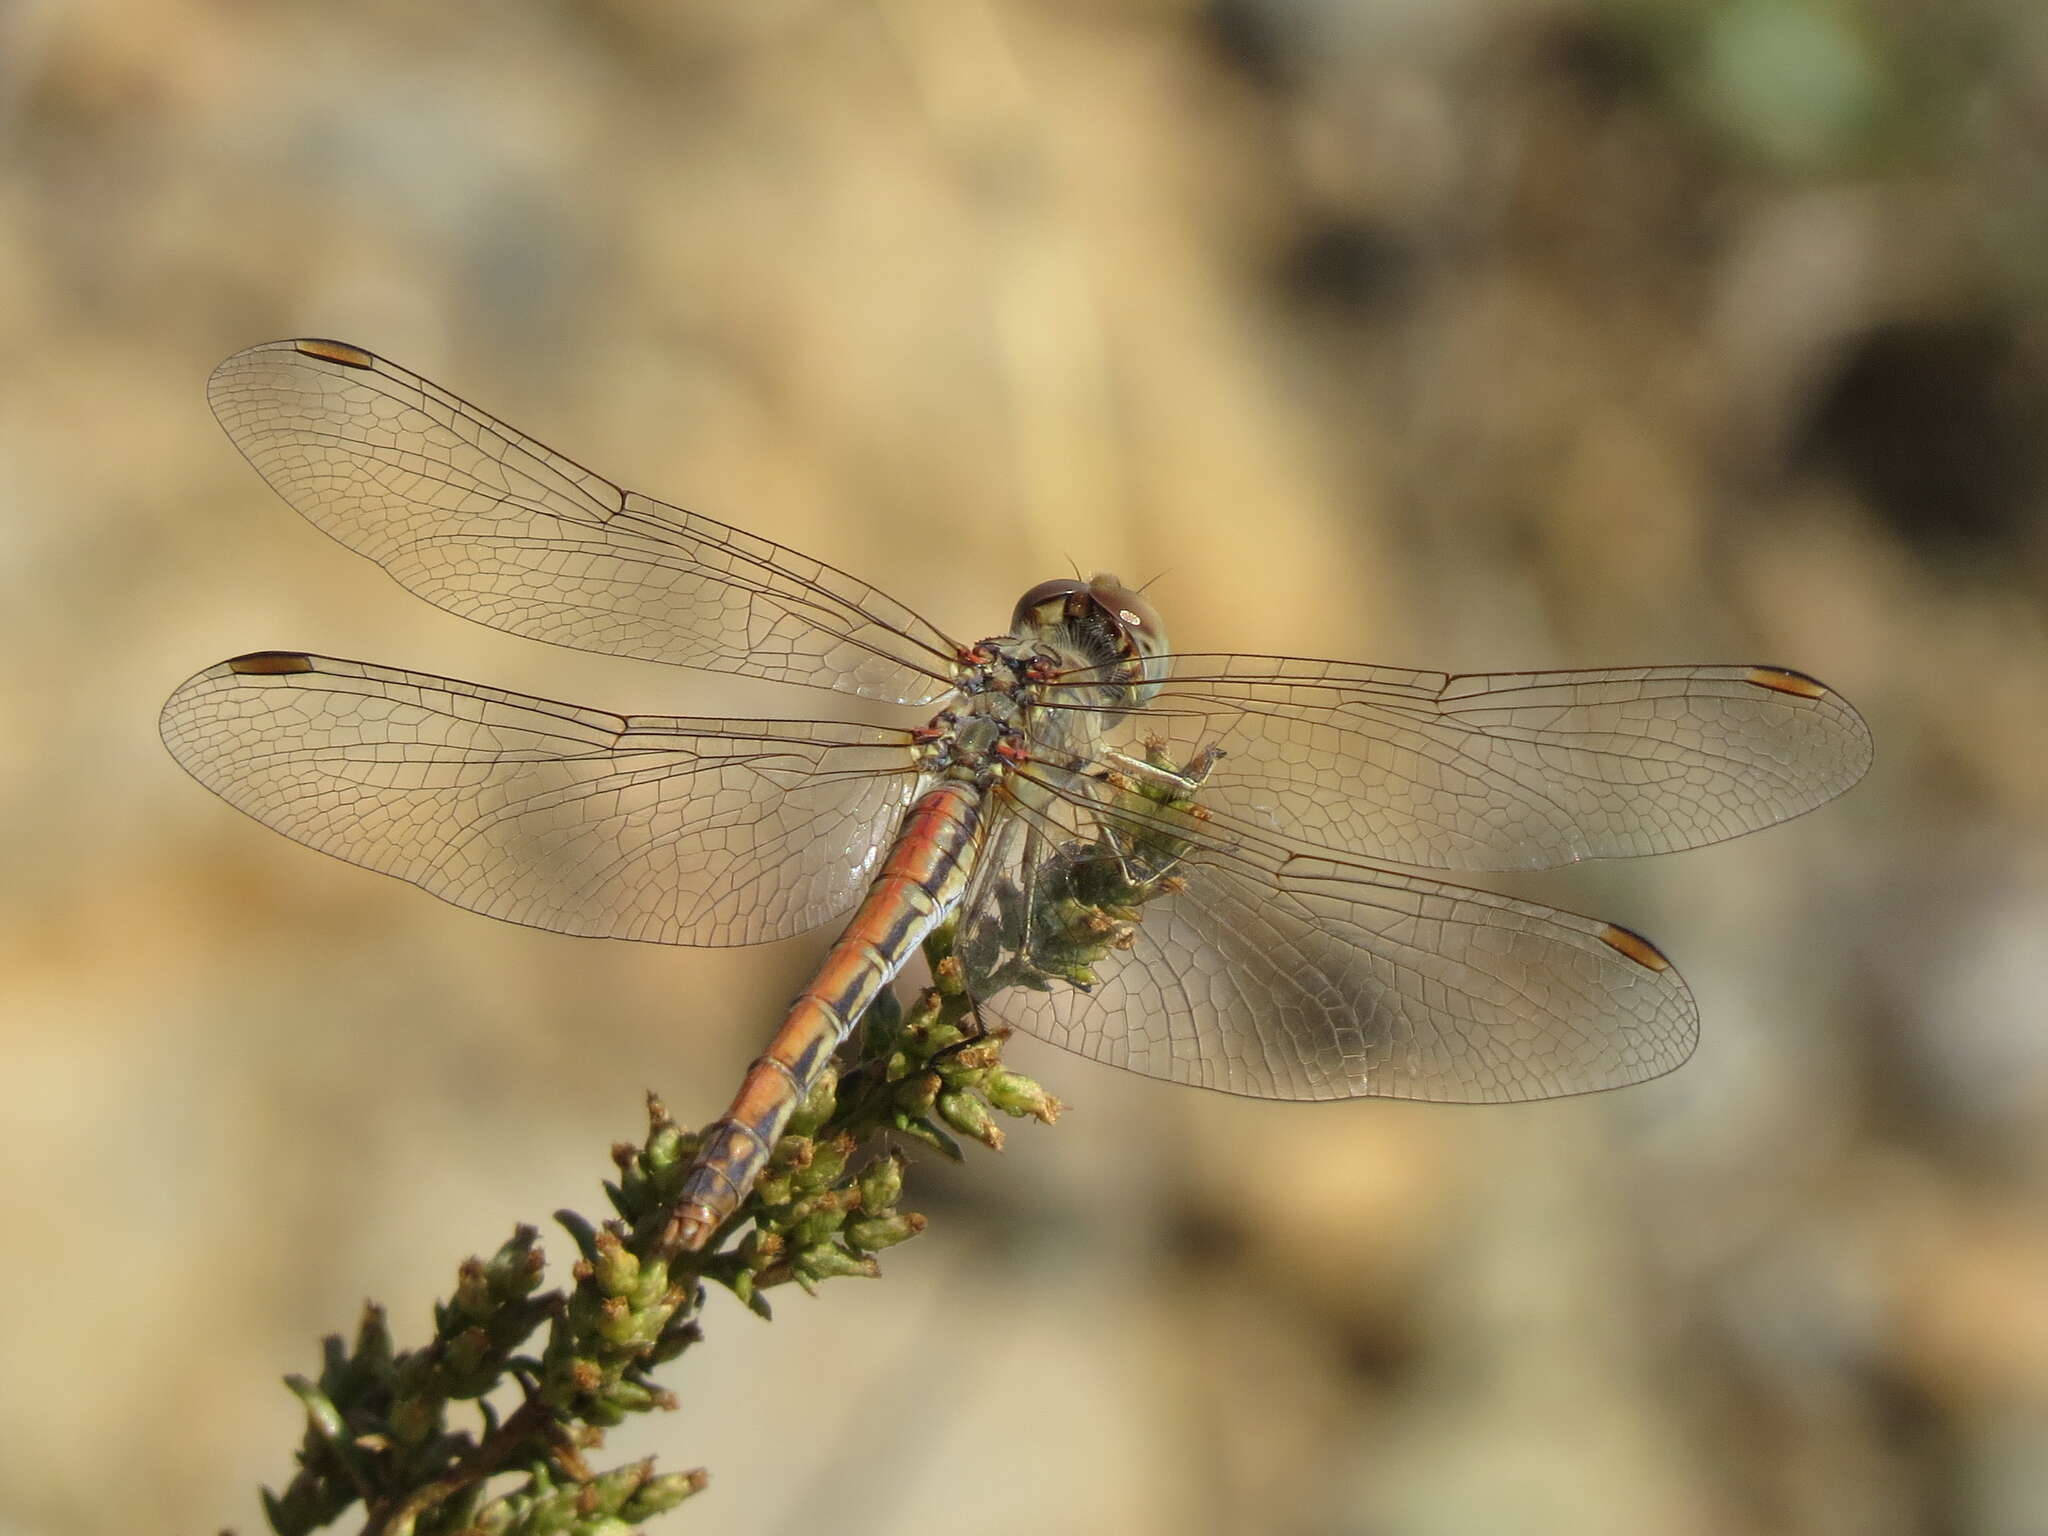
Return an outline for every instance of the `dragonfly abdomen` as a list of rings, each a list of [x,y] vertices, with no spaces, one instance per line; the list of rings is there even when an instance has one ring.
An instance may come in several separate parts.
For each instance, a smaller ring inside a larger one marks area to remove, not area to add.
[[[907,813],[889,855],[858,909],[808,985],[799,993],[765,1051],[753,1062],[726,1114],[709,1127],[678,1199],[677,1240],[682,1250],[700,1250],[738,1207],[760,1173],[778,1136],[863,1013],[958,902],[965,890],[982,809],[982,790],[970,782],[951,781],[930,790]]]

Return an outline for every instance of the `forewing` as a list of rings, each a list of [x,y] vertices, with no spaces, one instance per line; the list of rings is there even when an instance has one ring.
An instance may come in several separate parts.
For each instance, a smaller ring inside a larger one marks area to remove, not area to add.
[[[832,722],[625,717],[439,677],[326,657],[272,651],[221,662],[181,684],[162,710],[162,737],[181,765],[232,805],[310,847],[411,882],[456,905],[510,921],[573,934],[722,947],[799,934],[848,909],[861,895],[918,783],[905,732]]]
[[[924,704],[946,691],[955,643],[909,609],[852,576],[764,539],[620,488],[414,373],[347,343],[301,339],[253,347],[222,362],[209,381],[209,400],[228,436],[285,500],[329,535],[379,564],[408,589],[451,612],[509,632],[574,648],[829,687],[871,699]]]
[[[1869,730],[1848,702],[1805,674],[1765,666],[1683,666],[1460,676],[1319,660],[1233,655],[1184,655],[1152,706],[1119,718],[1123,738],[1159,737],[1183,760],[1205,745],[1226,753],[1205,786],[1201,802],[1218,813],[1311,846],[1424,868],[1479,871],[1550,867],[1588,858],[1661,853],[1711,844],[1805,813],[1854,785],[1872,760]],[[1085,697],[1085,676],[1076,673],[1072,697]]]
[[[1143,904],[1129,946],[1098,957],[1090,991],[1056,981],[991,990],[984,1011],[1060,1046],[1147,1075],[1260,1097],[1304,1100],[1373,1096],[1453,1102],[1498,1102],[1547,1098],[1624,1086],[1668,1072],[1688,1058],[1697,1037],[1696,1007],[1680,976],[1649,942],[1619,926],[1504,897],[1345,861],[1231,844],[1212,827],[1184,825],[1192,844],[1172,872],[1182,883]],[[968,942],[1003,928],[993,894],[962,928]],[[1010,897],[1010,932],[1021,903]],[[1041,845],[1061,846],[1049,829]]]

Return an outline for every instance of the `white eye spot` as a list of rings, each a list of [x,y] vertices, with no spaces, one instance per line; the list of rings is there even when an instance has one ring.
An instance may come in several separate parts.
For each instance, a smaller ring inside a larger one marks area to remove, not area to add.
[[[1143,626],[1143,620],[1139,615],[1129,610],[1120,610],[1118,617],[1126,624],[1135,628]]]

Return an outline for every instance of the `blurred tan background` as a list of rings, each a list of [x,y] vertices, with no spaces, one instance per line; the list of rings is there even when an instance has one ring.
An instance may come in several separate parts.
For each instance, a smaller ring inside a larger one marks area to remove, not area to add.
[[[411,1341],[459,1258],[564,1205],[595,1211],[607,1143],[635,1132],[644,1087],[710,1117],[822,941],[713,953],[576,941],[492,923],[288,843],[203,793],[155,740],[161,698],[202,664],[271,645],[393,662],[629,711],[810,713],[811,697],[530,645],[433,611],[301,522],[243,465],[204,409],[207,370],[247,343],[300,333],[344,337],[406,362],[620,480],[848,566],[966,635],[1000,629],[1018,591],[1075,563],[1147,578],[1180,643],[1470,670],[1681,660],[1769,661],[1816,672],[1863,708],[1879,765],[1847,800],[1772,834],[1641,865],[1589,867],[1517,889],[1643,928],[1685,969],[1706,1019],[1698,1056],[1671,1079],[1603,1099],[1507,1110],[1263,1106],[1132,1079],[1028,1043],[1012,1054],[1076,1107],[960,1175],[921,1166],[911,1203],[935,1219],[878,1282],[783,1298],[773,1327],[715,1299],[706,1343],[672,1373],[684,1408],[613,1443],[714,1472],[713,1491],[659,1529],[732,1532],[1849,1533],[2048,1532],[2048,84],[2048,12],[2034,0],[1176,0],[358,5],[20,0],[0,16],[0,1220],[0,1534],[260,1528],[252,1485],[286,1480],[300,1417],[278,1382],[374,1295]]]

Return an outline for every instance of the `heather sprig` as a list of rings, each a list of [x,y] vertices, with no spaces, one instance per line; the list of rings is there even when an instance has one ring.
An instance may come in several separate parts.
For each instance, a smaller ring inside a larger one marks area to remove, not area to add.
[[[1064,1106],[1036,1082],[1003,1064],[1007,1029],[986,1026],[975,999],[1006,987],[1090,986],[1096,964],[1133,941],[1143,905],[1178,888],[1176,817],[1201,815],[1156,746],[1144,761],[1169,777],[1115,776],[1109,802],[1135,814],[1054,850],[1024,892],[1012,884],[995,891],[1000,925],[1014,937],[1000,973],[970,975],[949,925],[925,944],[933,981],[906,1008],[886,989],[860,1022],[848,1049],[793,1115],[748,1199],[705,1252],[679,1252],[672,1218],[699,1141],[650,1094],[644,1136],[611,1149],[616,1175],[603,1184],[612,1214],[598,1223],[566,1209],[555,1216],[578,1250],[566,1289],[543,1290],[545,1260],[536,1229],[521,1225],[490,1258],[464,1260],[425,1345],[397,1350],[381,1307],[367,1306],[351,1343],[328,1337],[318,1378],[287,1377],[307,1416],[297,1473],[281,1494],[264,1490],[265,1513],[280,1536],[312,1532],[363,1506],[366,1536],[620,1536],[705,1488],[705,1471],[657,1474],[650,1459],[598,1471],[585,1458],[627,1416],[679,1405],[653,1374],[699,1341],[709,1287],[725,1288],[763,1319],[772,1316],[767,1292],[792,1283],[814,1295],[826,1280],[880,1275],[879,1255],[924,1231],[925,1217],[900,1205],[915,1148],[961,1160],[966,1142],[1002,1148],[1001,1116],[1053,1124]]]

